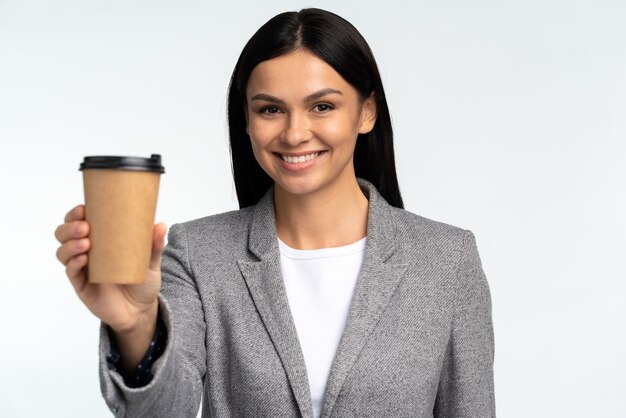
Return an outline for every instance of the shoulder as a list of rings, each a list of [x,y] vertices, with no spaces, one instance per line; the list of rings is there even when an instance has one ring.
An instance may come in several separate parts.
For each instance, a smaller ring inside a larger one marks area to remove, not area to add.
[[[412,266],[416,276],[420,280],[443,286],[450,295],[462,295],[462,303],[474,303],[483,306],[489,306],[489,290],[474,235],[471,231],[455,226],[440,222],[400,209],[394,208],[392,212],[396,220],[395,251],[392,257],[394,262],[405,263]],[[467,302],[468,297],[473,301]]]
[[[203,235],[205,233],[209,232],[213,234],[236,234],[247,230],[252,210],[251,206],[247,208],[216,214],[181,223],[180,226],[186,230],[188,234],[195,236]]]
[[[395,235],[396,247],[405,258],[424,257],[448,264],[456,264],[471,252],[476,251],[474,235],[471,231],[463,228],[427,218],[403,209],[389,207],[395,226]]]
[[[406,210],[393,207],[389,207],[396,225],[397,237],[403,240],[408,240],[429,242],[436,243],[443,245],[458,243],[463,241],[467,235],[472,234],[470,231],[463,228],[427,218]]]
[[[398,255],[413,258],[418,254],[422,257],[427,254],[439,257],[458,256],[459,252],[463,250],[466,242],[473,239],[472,233],[465,229],[442,222],[433,220],[391,205],[382,197],[374,185],[359,178],[359,183],[370,200],[370,216],[369,221],[373,223],[371,229],[374,239],[379,239],[387,241],[386,245],[391,245],[403,251]]]

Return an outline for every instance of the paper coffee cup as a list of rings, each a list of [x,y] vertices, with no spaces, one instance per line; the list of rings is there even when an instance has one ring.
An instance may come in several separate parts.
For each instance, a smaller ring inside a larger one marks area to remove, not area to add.
[[[160,155],[154,154],[149,158],[114,156],[95,156],[85,157],[80,169],[83,173],[86,215],[86,219],[90,226],[89,236],[91,245],[88,255],[87,273],[89,282],[96,283],[137,284],[144,283],[147,275],[152,245],[153,229],[160,177],[164,171]]]

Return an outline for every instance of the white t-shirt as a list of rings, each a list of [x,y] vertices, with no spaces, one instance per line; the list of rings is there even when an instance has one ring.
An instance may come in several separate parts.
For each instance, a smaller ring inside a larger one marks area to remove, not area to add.
[[[366,237],[356,242],[345,246],[312,250],[301,250],[290,248],[279,239],[279,246],[281,254],[281,267],[289,304],[303,353],[306,366],[311,393],[314,417],[320,416],[324,391],[334,357],[345,326],[356,281],[362,264],[366,241]]]

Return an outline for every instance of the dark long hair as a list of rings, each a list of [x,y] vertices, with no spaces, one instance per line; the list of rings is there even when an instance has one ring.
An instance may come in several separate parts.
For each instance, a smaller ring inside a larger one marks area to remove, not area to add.
[[[286,12],[273,17],[256,32],[244,47],[232,74],[228,97],[228,117],[233,174],[240,208],[256,204],[274,182],[263,170],[254,157],[249,137],[246,131],[246,86],[252,70],[261,62],[286,54],[300,48],[308,50],[327,63],[351,85],[355,88],[363,100],[374,93],[377,101],[377,120],[371,132],[359,135],[354,152],[354,166],[356,176],[371,182],[388,203],[396,207],[403,207],[396,174],[391,120],[380,75],[370,47],[354,26],[340,16],[324,10],[310,8],[295,12]]]

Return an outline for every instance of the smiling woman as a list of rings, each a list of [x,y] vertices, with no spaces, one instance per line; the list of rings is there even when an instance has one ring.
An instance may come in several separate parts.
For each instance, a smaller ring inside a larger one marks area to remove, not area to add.
[[[273,180],[275,189],[274,197],[278,207],[285,208],[296,205],[302,207],[321,202],[337,200],[333,197],[342,194],[347,198],[343,205],[346,211],[356,210],[346,216],[366,215],[367,203],[356,181],[353,158],[358,135],[370,133],[376,121],[376,102],[373,94],[362,101],[356,90],[348,83],[328,64],[307,50],[298,49],[293,52],[261,63],[252,71],[247,87],[247,131],[255,158],[265,173]],[[282,216],[278,215],[277,222],[279,237],[292,246],[321,247],[321,243],[297,243],[295,237],[288,236],[290,228],[282,228]],[[327,242],[327,246],[338,246],[356,241],[365,235],[365,229],[363,224],[358,234],[332,234],[336,242]],[[305,234],[312,241],[315,235]]]
[[[471,232],[403,211],[394,162],[392,128],[384,91],[372,53],[359,32],[340,16],[316,8],[279,14],[263,26],[246,44],[233,73],[229,95],[229,122],[233,169],[241,209],[175,225],[170,229],[168,245],[163,249],[164,227],[156,224],[150,273],[146,285],[100,285],[89,283],[83,270],[88,261],[89,231],[81,205],[70,212],[56,234],[62,245],[58,253],[80,298],[102,321],[100,369],[103,395],[111,410],[121,416],[194,416],[204,395],[203,416],[266,416],[303,417],[386,416],[495,417],[493,374],[494,345],[490,293]]]

